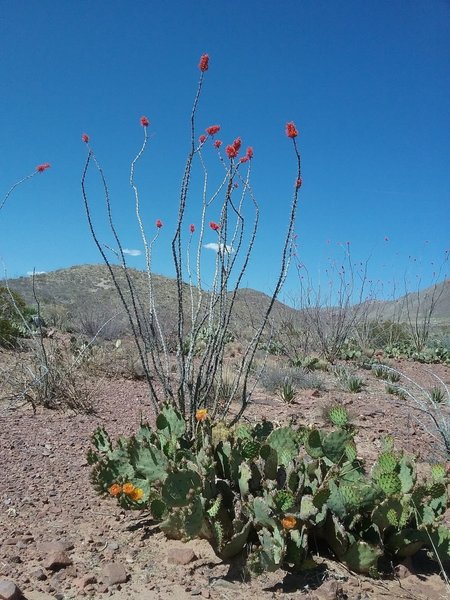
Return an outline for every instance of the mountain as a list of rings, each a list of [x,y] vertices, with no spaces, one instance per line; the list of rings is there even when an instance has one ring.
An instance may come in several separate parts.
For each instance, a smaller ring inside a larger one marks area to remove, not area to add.
[[[36,305],[35,294],[39,301],[43,316],[54,325],[68,325],[76,330],[82,329],[94,335],[102,324],[111,319],[103,331],[106,337],[114,338],[128,329],[128,321],[106,265],[80,265],[34,276],[35,292],[32,277],[25,277],[9,280],[8,284],[12,290],[19,292],[29,305]],[[411,318],[421,320],[432,312],[431,325],[450,328],[450,278],[434,286],[417,292],[412,292],[392,301],[368,301],[352,308],[360,314],[365,310],[371,320],[407,321],[409,312]],[[255,330],[270,301],[266,294],[250,289],[240,289],[237,294],[230,327],[241,336],[250,336]],[[159,319],[166,332],[175,332],[177,320],[177,280],[154,274],[152,278],[153,291]],[[276,327],[282,323],[298,324],[303,321],[301,312],[276,300],[271,319]],[[130,281],[136,298],[148,307],[148,278],[146,272],[129,269]],[[131,298],[123,269],[114,265],[113,272],[128,302]],[[191,290],[187,284],[183,284],[185,318],[189,320],[191,312]],[[202,301],[202,309],[206,315],[210,311],[209,296],[205,291]],[[197,302],[197,290],[193,288],[194,306]],[[333,311],[336,307],[324,307],[323,311]]]
[[[36,306],[37,297],[44,318],[53,325],[62,325],[58,320],[66,320],[70,328],[88,330],[90,334],[95,334],[99,327],[114,315],[118,315],[107,327],[107,337],[115,337],[127,329],[127,318],[118,294],[106,265],[82,265],[35,275],[33,292],[33,278],[29,276],[9,280],[8,284],[11,289],[19,293],[29,305]],[[270,297],[260,292],[249,289],[239,289],[231,318],[231,329],[250,336],[258,325],[270,302]],[[165,330],[174,332],[177,321],[178,305],[177,284],[175,279],[152,274],[152,286],[158,317]],[[136,301],[145,304],[144,309],[149,306],[148,273],[129,268],[128,272]],[[124,271],[120,266],[113,266],[113,273],[124,293],[126,300],[130,304],[131,296]],[[188,284],[183,284],[185,318],[189,319],[191,312],[191,289]],[[295,310],[276,301],[272,316],[278,318],[287,313],[296,314]],[[206,315],[210,310],[208,293],[204,291],[202,299],[202,309]],[[194,287],[192,291],[195,308],[198,302],[198,291]]]

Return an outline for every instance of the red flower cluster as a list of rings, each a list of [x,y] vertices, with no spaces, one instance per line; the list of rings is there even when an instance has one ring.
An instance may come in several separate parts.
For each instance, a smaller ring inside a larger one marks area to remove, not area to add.
[[[249,161],[249,157],[246,155],[242,157],[241,157],[239,161],[241,163],[245,163]]]
[[[214,143],[214,147],[216,148],[220,148],[221,144],[222,146],[222,141],[218,140],[217,139]]]
[[[87,134],[83,133],[82,137],[82,141],[85,143],[88,143],[89,141],[89,136]]]
[[[253,147],[248,147],[246,151],[246,156],[249,158],[247,159],[252,159],[254,155]]]
[[[220,126],[218,125],[212,125],[206,129],[207,134],[213,136],[220,131]]]
[[[140,122],[143,127],[148,127],[149,125],[149,121],[147,117],[146,116],[142,116],[140,119]]]
[[[191,234],[193,234],[195,231],[195,225],[193,224],[191,224],[189,228]]]
[[[235,139],[233,143],[233,147],[235,148],[236,152],[239,152],[241,145],[242,142],[240,137],[239,137]]]
[[[286,133],[287,137],[293,138],[297,137],[298,133],[298,130],[297,130],[295,125],[294,122],[288,122],[286,125]]]
[[[298,190],[302,185],[302,179],[301,177],[296,180],[296,186],[295,186]]]
[[[220,229],[220,225],[215,222],[211,221],[209,224],[210,228],[214,231],[218,231]]]
[[[44,163],[42,164],[41,164],[36,167],[36,171],[41,172],[42,172],[51,167],[52,166],[48,163]]]
[[[226,148],[227,157],[231,159],[236,157],[237,156],[237,152],[234,146],[235,145],[228,145]]]
[[[159,219],[157,219],[155,224],[158,229],[159,229],[163,227],[163,224],[161,220]]]
[[[203,134],[199,136],[199,140],[200,144],[203,144],[206,140],[206,135]]]
[[[205,54],[201,56],[199,64],[199,69],[203,72],[207,71],[208,70],[209,62],[209,55],[207,54]]]

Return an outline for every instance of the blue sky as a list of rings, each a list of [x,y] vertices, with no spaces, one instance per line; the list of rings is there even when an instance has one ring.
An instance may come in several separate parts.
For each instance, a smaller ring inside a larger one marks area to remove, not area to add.
[[[153,267],[157,273],[173,275],[170,246],[176,219],[180,183],[189,146],[189,116],[199,76],[198,63],[201,54],[209,53],[210,63],[197,115],[198,135],[210,124],[221,124],[220,139],[229,144],[237,135],[254,148],[252,185],[261,210],[260,227],[252,259],[242,285],[270,292],[277,276],[295,172],[295,158],[284,132],[285,122],[294,120],[299,130],[303,177],[296,228],[300,258],[316,282],[326,283],[331,264],[340,265],[350,242],[352,260],[357,264],[369,258],[369,278],[386,286],[395,280],[401,289],[405,275],[412,286],[428,284],[442,264],[449,245],[450,72],[448,66],[450,43],[450,3],[443,0],[349,0],[221,1],[58,1],[2,2],[0,37],[2,41],[0,116],[1,122],[0,201],[13,184],[41,163],[49,162],[52,168],[17,187],[0,212],[0,258],[9,277],[102,261],[88,231],[79,182],[87,152],[80,135],[86,131],[106,174],[123,247],[142,250],[129,181],[129,165],[142,143],[141,115],[148,115],[150,143],[136,174],[140,189],[142,213],[150,237],[157,218],[165,222],[154,250]],[[90,199],[102,242],[113,244],[103,217],[103,199],[91,173]],[[294,298],[298,290],[298,274],[292,269],[282,297]],[[215,252],[203,249],[205,281],[210,276]],[[144,256],[128,256],[131,267],[144,268]],[[196,220],[194,184],[188,219]],[[204,243],[214,243],[217,234],[207,230]],[[205,158],[214,162],[213,148],[205,148]]]

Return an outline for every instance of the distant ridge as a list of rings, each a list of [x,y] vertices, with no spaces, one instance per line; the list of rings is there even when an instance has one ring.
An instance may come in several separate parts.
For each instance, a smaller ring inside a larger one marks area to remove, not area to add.
[[[97,313],[98,317],[106,319],[121,310],[121,305],[106,265],[81,265],[35,275],[36,293],[43,308],[50,306],[63,306],[75,318],[79,318],[90,311]],[[408,309],[411,315],[418,315],[419,321],[427,313],[433,300],[436,301],[432,320],[433,324],[450,327],[450,278],[434,286],[417,292],[412,292],[390,301],[380,301],[376,300],[365,302],[371,319],[385,320],[406,321]],[[271,298],[264,293],[244,287],[238,291],[232,323],[232,327],[240,329],[253,328],[259,321]],[[177,297],[175,280],[164,276],[153,274],[154,293],[159,316],[162,322],[173,322],[176,318]],[[31,275],[9,280],[9,285],[12,290],[19,292],[29,305],[35,305]],[[275,321],[287,319],[291,321],[301,318],[302,309],[298,310],[277,301],[271,318]],[[129,268],[129,273],[135,289],[139,297],[144,299],[148,298],[147,273]],[[114,271],[123,288],[126,289],[123,268],[114,265]],[[189,286],[185,283],[186,299],[189,293]]]

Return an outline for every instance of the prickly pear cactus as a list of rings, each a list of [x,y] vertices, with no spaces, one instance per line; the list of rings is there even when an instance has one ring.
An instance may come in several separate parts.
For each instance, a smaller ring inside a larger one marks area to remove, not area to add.
[[[341,428],[349,424],[349,417],[348,412],[342,405],[336,405],[329,408],[327,412],[327,416],[330,422],[334,425]]]
[[[184,540],[199,538],[208,540],[219,557],[227,560],[239,554],[252,572],[257,573],[275,569],[301,569],[310,564],[310,539],[321,539],[350,569],[376,577],[380,557],[387,562],[412,554],[422,547],[431,548],[443,562],[450,555],[450,531],[441,524],[449,505],[448,489],[449,477],[444,465],[437,464],[429,468],[429,479],[418,483],[414,459],[395,451],[392,439],[384,439],[377,461],[369,474],[357,453],[353,428],[349,424],[347,411],[338,404],[329,409],[328,418],[333,427],[317,428],[290,425],[276,426],[266,420],[254,425],[239,423],[234,426],[201,418],[191,438],[178,411],[169,404],[164,404],[153,428],[143,423],[135,435],[113,441],[104,429],[98,427],[92,438],[93,447],[88,454],[92,482],[99,493],[116,500],[124,510],[148,510],[168,537]]]

